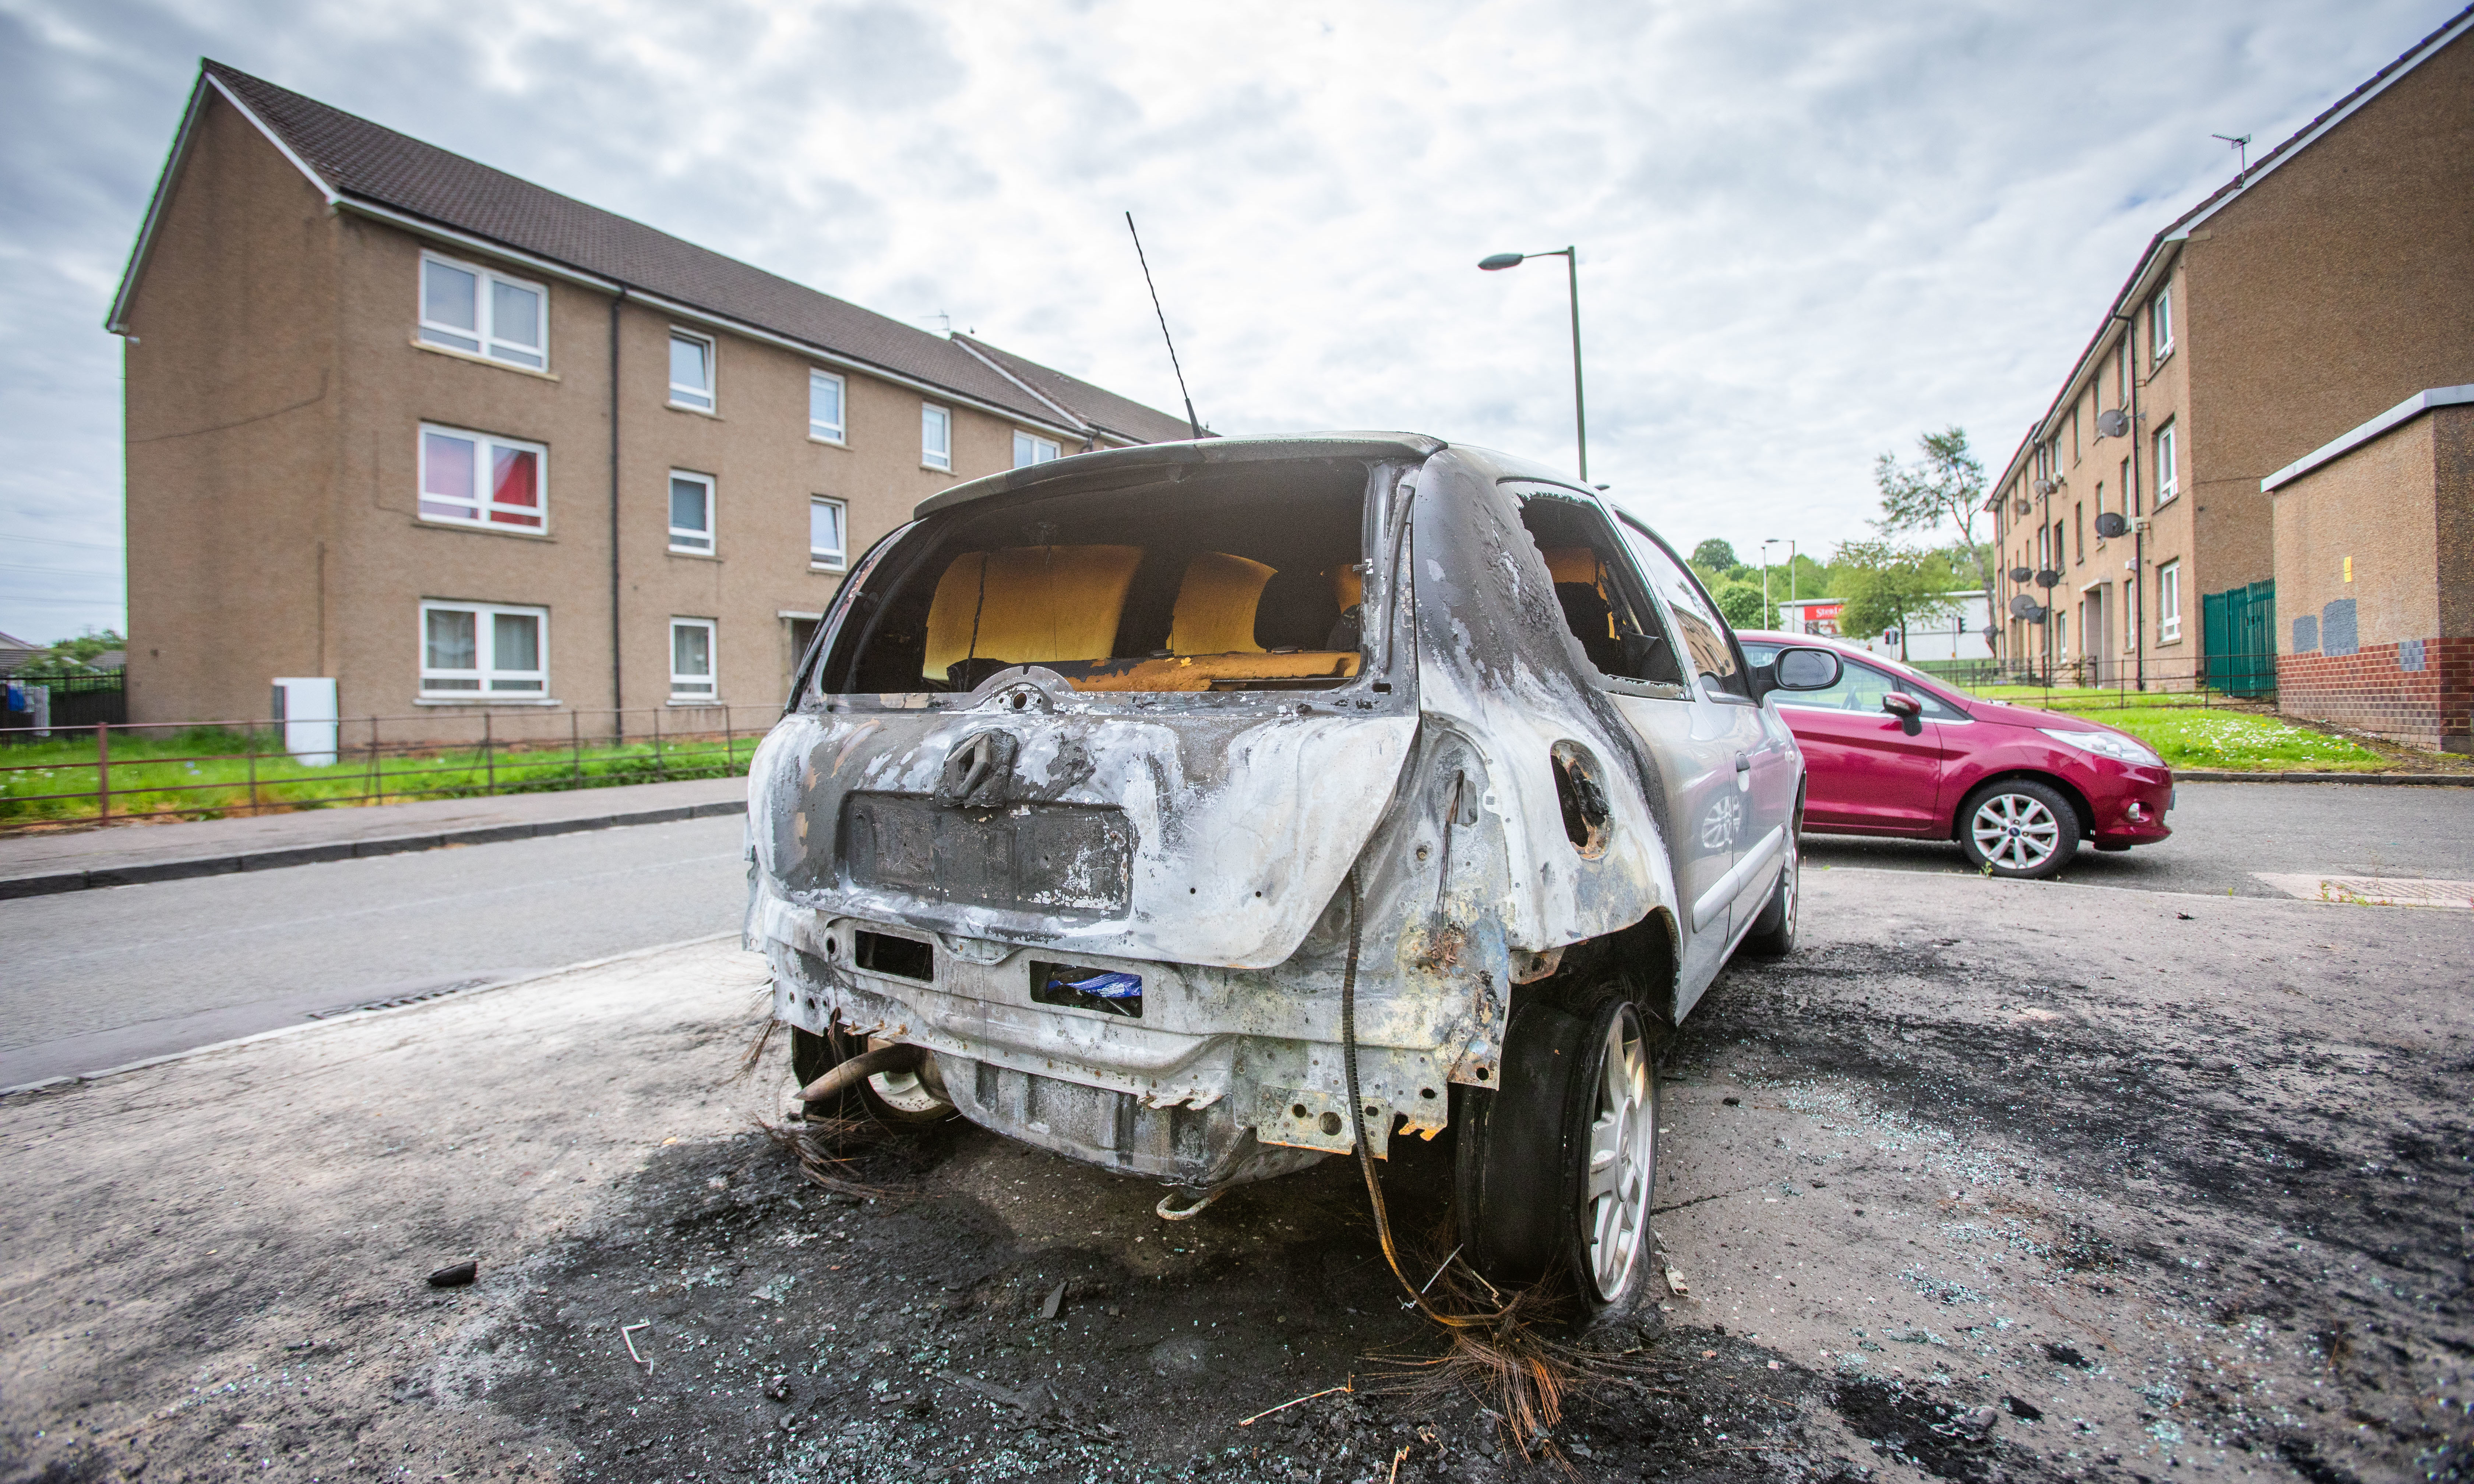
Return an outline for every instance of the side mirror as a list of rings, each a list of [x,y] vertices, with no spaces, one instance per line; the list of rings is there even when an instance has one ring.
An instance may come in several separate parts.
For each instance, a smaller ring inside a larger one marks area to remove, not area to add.
[[[1812,691],[1826,689],[1837,683],[1842,672],[1840,658],[1831,651],[1809,646],[1782,649],[1765,668],[1762,690]]]
[[[1900,719],[1902,730],[1908,736],[1918,735],[1922,729],[1922,703],[1913,696],[1903,692],[1894,691],[1883,694],[1880,709]]]

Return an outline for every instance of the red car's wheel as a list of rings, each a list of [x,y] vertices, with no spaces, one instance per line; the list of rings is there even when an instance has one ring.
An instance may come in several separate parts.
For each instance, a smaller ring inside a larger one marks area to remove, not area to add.
[[[1990,875],[2013,879],[2045,879],[2057,874],[2070,859],[2080,840],[2080,824],[2074,807],[2059,790],[2035,780],[2014,779],[1989,784],[1970,797],[1960,810],[1958,835],[1969,861]]]

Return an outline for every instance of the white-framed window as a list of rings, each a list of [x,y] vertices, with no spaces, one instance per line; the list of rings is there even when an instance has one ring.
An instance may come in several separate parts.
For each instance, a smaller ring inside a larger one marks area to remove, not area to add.
[[[670,621],[671,680],[670,696],[673,701],[712,702],[716,697],[716,623],[713,619],[675,617]]]
[[[952,418],[948,409],[933,404],[922,403],[922,465],[930,468],[950,472],[952,468],[951,448]]]
[[[821,496],[813,496],[811,502],[811,563],[813,568],[827,570],[842,570],[847,562],[847,508],[841,500]]]
[[[419,516],[424,520],[539,533],[546,527],[546,451],[544,446],[476,432],[424,423],[419,430]]]
[[[1055,460],[1061,456],[1061,446],[1056,441],[1040,437],[1017,429],[1013,435],[1013,467],[1022,467]]]
[[[542,285],[506,276],[493,270],[447,258],[425,251],[422,253],[418,334],[424,343],[537,370],[546,367],[546,289]]]
[[[845,406],[846,386],[843,377],[812,368],[809,380],[809,432],[812,439],[837,443],[846,442]]]
[[[421,697],[439,700],[546,699],[546,609],[444,601],[424,601],[420,606],[421,640]]]
[[[668,543],[670,551],[705,555],[715,553],[715,480],[709,475],[674,469],[668,475]]]
[[[2159,290],[2150,301],[2149,312],[2151,349],[2151,366],[2170,355],[2174,346],[2170,286]]]
[[[715,378],[716,344],[711,338],[674,327],[669,334],[669,405],[706,412],[716,410]]]
[[[2181,625],[2180,582],[2179,563],[2177,560],[2161,565],[2157,569],[2158,629],[2160,642],[2175,642],[2180,638]]]
[[[2160,508],[2177,496],[2178,491],[2177,471],[2177,428],[2174,422],[2169,421],[2160,426],[2153,440],[2156,467],[2155,472],[2156,505]]]

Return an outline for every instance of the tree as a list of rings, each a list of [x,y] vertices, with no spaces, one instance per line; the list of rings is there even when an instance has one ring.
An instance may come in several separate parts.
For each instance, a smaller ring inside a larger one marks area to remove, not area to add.
[[[1963,582],[1950,552],[1898,546],[1885,540],[1842,542],[1833,557],[1834,586],[1841,609],[1838,620],[1839,633],[1853,638],[1897,630],[1904,633],[1911,622],[1953,613],[1959,606],[1943,595]]]
[[[1711,595],[1730,626],[1737,630],[1769,628],[1770,624],[1758,585],[1754,583],[1731,582],[1715,587]]]
[[[1903,466],[1887,451],[1878,456],[1873,473],[1881,498],[1882,515],[1873,523],[1885,538],[1954,525],[1970,564],[1976,568],[1977,583],[1989,595],[1993,588],[1993,553],[1989,543],[1978,543],[1974,533],[1976,521],[1983,514],[1985,474],[1981,464],[1971,454],[1964,430],[1954,425],[1942,433],[1920,436],[1922,459],[1914,465]]]
[[[103,655],[127,649],[127,639],[111,629],[96,630],[89,628],[81,635],[56,642],[16,672],[19,678],[36,680],[93,673],[91,661]]]
[[[1694,548],[1688,561],[1690,564],[1706,572],[1723,574],[1740,565],[1730,542],[1714,538],[1703,540]]]

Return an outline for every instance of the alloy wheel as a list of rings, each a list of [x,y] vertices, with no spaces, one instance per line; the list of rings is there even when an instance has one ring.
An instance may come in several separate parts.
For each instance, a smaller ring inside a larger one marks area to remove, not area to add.
[[[1602,1301],[1622,1293],[1638,1256],[1646,1222],[1655,1152],[1655,1115],[1648,1045],[1637,1012],[1627,1003],[1609,1018],[1595,1092],[1595,1112],[1589,1130],[1589,1163],[1583,1186],[1581,1219],[1590,1278]]]
[[[1996,793],[1979,802],[1969,826],[1978,853],[1998,870],[2009,872],[2031,872],[2043,866],[2054,856],[2062,838],[2061,826],[2044,801],[2025,793]]]

